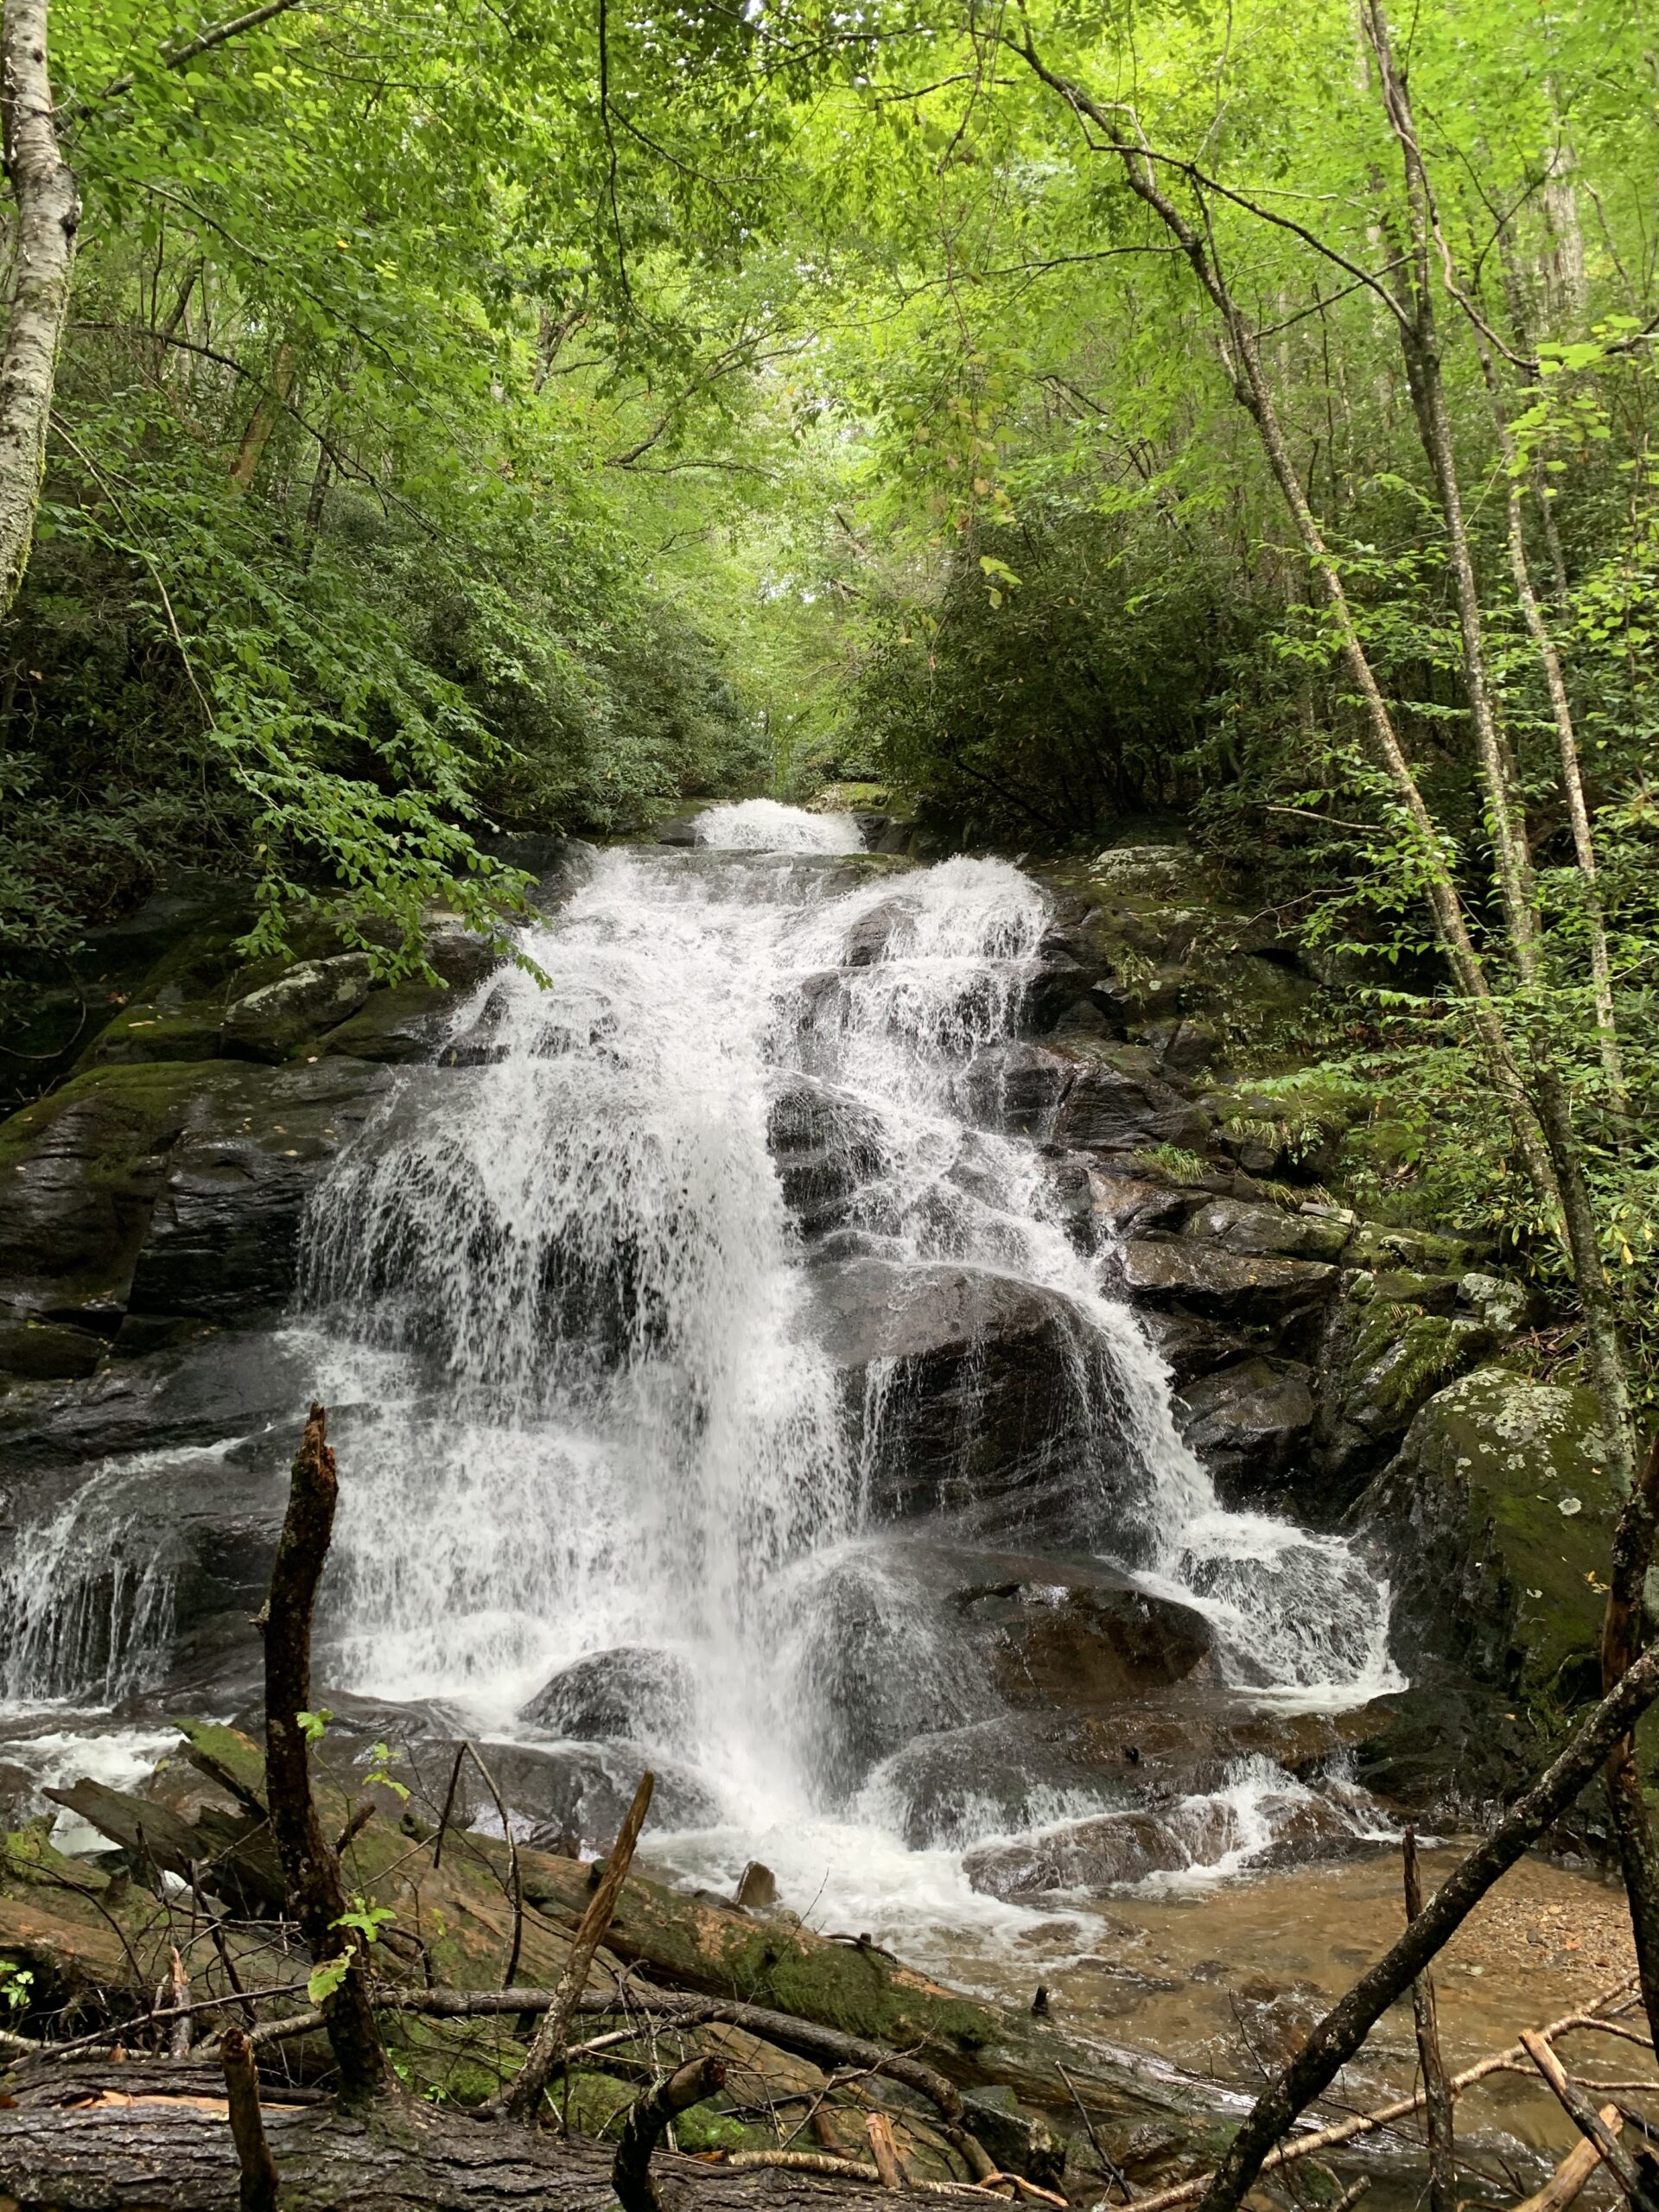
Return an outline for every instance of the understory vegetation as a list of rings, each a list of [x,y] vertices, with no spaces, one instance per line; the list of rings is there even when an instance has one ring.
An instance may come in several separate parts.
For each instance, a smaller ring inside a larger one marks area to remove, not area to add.
[[[1313,9],[777,5],[266,7],[225,22],[152,0],[63,0],[49,18],[57,137],[81,200],[30,550],[0,664],[0,983],[14,1002],[179,868],[253,874],[262,885],[258,950],[277,951],[308,900],[337,899],[383,968],[417,967],[422,905],[440,896],[486,931],[510,920],[521,879],[492,855],[498,831],[625,834],[707,794],[880,799],[934,842],[1071,854],[1179,835],[1239,865],[1338,991],[1278,1076],[1285,1128],[1345,1131],[1343,1192],[1376,1212],[1496,1230],[1554,1298],[1539,1357],[1598,1376],[1611,1418],[1624,1337],[1647,1390],[1654,1283],[1655,624],[1659,613],[1654,26],[1624,0],[1543,10],[1472,0],[1392,26],[1376,0]]]

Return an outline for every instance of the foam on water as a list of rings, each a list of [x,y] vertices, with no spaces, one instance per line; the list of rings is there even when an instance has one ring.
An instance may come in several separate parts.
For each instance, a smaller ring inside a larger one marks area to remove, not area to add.
[[[760,850],[842,855],[862,851],[864,842],[855,823],[847,816],[809,813],[766,798],[717,804],[696,817],[693,826],[700,846],[732,850]]]

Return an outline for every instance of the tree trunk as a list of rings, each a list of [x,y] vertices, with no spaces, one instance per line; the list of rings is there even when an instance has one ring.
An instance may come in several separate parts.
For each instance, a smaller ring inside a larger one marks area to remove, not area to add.
[[[251,488],[261,459],[294,385],[296,360],[293,346],[286,339],[278,345],[272,365],[270,385],[257,402],[245,429],[230,472],[232,483],[241,492]]]
[[[334,1456],[326,1441],[326,1411],[314,1403],[291,1477],[290,1497],[272,1571],[265,1624],[266,1777],[270,1821],[296,1918],[315,1964],[339,1958],[356,1944],[340,1984],[321,1999],[324,2021],[338,2067],[341,2102],[353,2105],[386,2091],[392,2081],[369,1999],[362,1956],[363,1941],[339,1924],[348,1908],[338,1858],[324,1834],[310,1786],[308,1740],[299,1716],[309,1708],[311,1632],[315,1596],[331,1538],[338,1489]]]
[[[1423,447],[1439,493],[1457,602],[1465,681],[1483,777],[1510,951],[1523,989],[1535,995],[1543,980],[1541,927],[1516,763],[1495,715],[1484,654],[1484,626],[1445,394],[1429,264],[1435,209],[1405,82],[1395,62],[1383,0],[1363,0],[1363,21],[1380,73],[1385,112],[1402,153],[1409,217],[1412,279],[1397,319]],[[1527,1042],[1533,1071],[1530,1090],[1554,1172],[1567,1242],[1589,1338],[1590,1360],[1611,1474],[1626,1487],[1635,1473],[1626,1366],[1616,1305],[1605,1274],[1579,1136],[1566,1086],[1548,1040],[1536,1035]]]
[[[1329,550],[1290,456],[1252,327],[1231,295],[1204,239],[1159,186],[1141,150],[1121,139],[1112,117],[1077,86],[1048,70],[1028,40],[1014,48],[1039,78],[1109,137],[1132,188],[1170,230],[1221,317],[1235,395],[1256,425],[1268,463],[1329,606],[1346,665],[1363,702],[1372,748],[1408,820],[1433,923],[1501,1096],[1529,1178],[1542,1204],[1553,1210],[1560,1202],[1554,1166],[1465,917],[1439,830],[1432,819],[1358,633],[1338,565]]]
[[[0,618],[10,613],[28,564],[44,472],[58,351],[67,314],[80,213],[77,180],[62,156],[55,124],[48,54],[48,0],[5,0],[0,24],[0,100],[3,101],[4,151],[17,206],[17,238],[0,381]]]
[[[1609,1754],[1605,1777],[1611,1824],[1618,1848],[1630,1913],[1643,2000],[1652,2032],[1659,2036],[1659,1847],[1637,1768],[1633,1732],[1622,1737]],[[1624,1675],[1638,1651],[1646,1583],[1659,1524],[1659,1435],[1656,1435],[1640,1481],[1631,1490],[1614,1535],[1608,1599],[1605,1612],[1600,1660],[1604,1695]]]
[[[1560,656],[1535,588],[1526,548],[1522,491],[1516,450],[1490,348],[1477,333],[1476,341],[1491,398],[1494,423],[1506,473],[1508,549],[1511,572],[1526,625],[1541,660],[1556,733],[1563,787],[1579,868],[1584,880],[1591,970],[1600,1054],[1608,1084],[1611,1110],[1626,1138],[1629,1106],[1613,999],[1610,950],[1597,881],[1598,866],[1572,711]]]

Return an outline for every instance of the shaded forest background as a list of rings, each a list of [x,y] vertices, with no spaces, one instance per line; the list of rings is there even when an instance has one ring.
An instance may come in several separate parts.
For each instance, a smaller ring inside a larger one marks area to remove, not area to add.
[[[149,0],[64,0],[50,17],[57,121],[85,207],[31,564],[0,644],[0,987],[26,1051],[30,993],[176,869],[257,876],[260,950],[279,950],[307,904],[340,897],[383,965],[418,967],[420,909],[440,896],[486,929],[511,921],[519,880],[492,855],[498,830],[626,833],[702,796],[750,792],[894,805],[924,842],[1068,854],[1177,834],[1250,868],[1338,998],[1285,1062],[1274,1110],[1313,1147],[1347,1129],[1346,1187],[1370,1206],[1492,1227],[1561,1298],[1546,1363],[1586,1357],[1572,1291],[1587,1265],[1480,1042],[1480,1012],[1436,939],[1434,882],[1453,887],[1517,1063],[1560,1073],[1599,1257],[1648,1389],[1654,1236],[1654,631],[1659,569],[1655,360],[1659,29],[1644,2],[1460,0],[1392,27],[1367,4],[830,5],[291,4],[262,8],[193,56],[217,16]],[[1376,757],[1350,635],[1369,666],[1433,823],[1427,838]],[[1514,802],[1541,952],[1529,954],[1505,873]],[[1283,434],[1279,474],[1262,441],[1262,389]]]

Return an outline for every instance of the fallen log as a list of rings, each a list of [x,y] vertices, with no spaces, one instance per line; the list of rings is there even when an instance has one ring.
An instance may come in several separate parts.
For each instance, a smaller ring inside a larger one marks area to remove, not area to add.
[[[266,2110],[265,2126],[281,2183],[281,2212],[604,2212],[613,2202],[613,2147],[594,2141],[464,2120],[410,2099],[379,2105],[363,2123],[344,2126],[327,2109]],[[221,2212],[238,2199],[239,2168],[223,2107],[212,2113],[178,2100],[67,2111],[20,2098],[15,2108],[0,2108],[0,2195],[26,2203],[99,2208],[99,2212]],[[794,2170],[754,2169],[664,2152],[654,2168],[688,2212],[892,2212],[893,2200],[871,2174],[868,2183]]]

